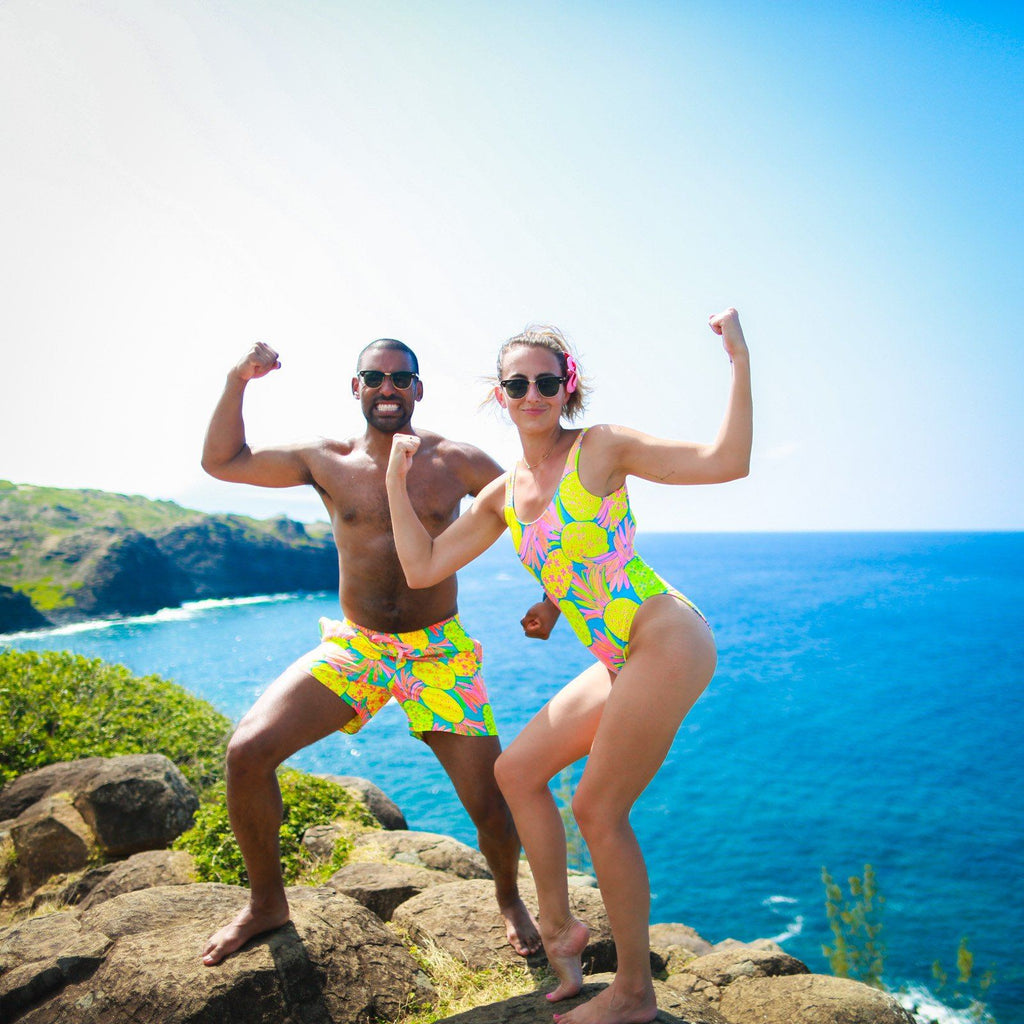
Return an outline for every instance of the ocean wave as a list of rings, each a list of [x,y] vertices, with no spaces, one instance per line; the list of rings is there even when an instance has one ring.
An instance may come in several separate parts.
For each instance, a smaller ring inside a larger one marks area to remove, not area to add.
[[[762,905],[770,909],[773,915],[784,918],[789,916],[787,912],[799,902],[796,898],[778,894],[766,897],[761,901]],[[768,938],[772,941],[781,944],[802,934],[805,920],[804,915],[797,913],[790,918],[781,932]]]
[[[321,593],[312,594],[278,593],[234,598],[208,599],[186,602],[177,607],[162,609],[154,613],[138,616],[95,619],[37,630],[22,631],[0,634],[0,641],[8,641],[69,635],[110,629],[114,626],[158,623],[189,620],[211,609],[294,600],[301,596],[311,599],[322,597]]]
[[[805,919],[803,915],[796,915],[793,920],[789,922],[785,929],[779,934],[769,937],[771,941],[775,942],[781,945],[787,941],[802,934]]]
[[[996,1024],[995,1019],[985,1010],[977,1011],[973,1009],[949,1007],[924,986],[910,986],[902,990],[891,993],[898,1003],[913,1015],[918,1024]]]

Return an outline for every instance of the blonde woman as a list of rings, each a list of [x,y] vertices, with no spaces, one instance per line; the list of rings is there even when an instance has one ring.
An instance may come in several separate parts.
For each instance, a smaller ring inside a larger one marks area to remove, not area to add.
[[[423,527],[408,498],[405,481],[420,442],[414,434],[395,433],[386,479],[397,550],[410,587],[430,587],[479,555],[509,528],[520,560],[543,585],[547,601],[557,606],[596,660],[543,706],[496,763],[495,774],[514,816],[537,886],[543,947],[560,983],[546,998],[554,1002],[577,994],[582,986],[581,956],[589,938],[587,926],[572,915],[567,897],[565,829],[547,783],[567,765],[588,756],[572,809],[589,849],[616,945],[618,968],[614,981],[594,998],[555,1019],[561,1024],[644,1024],[658,1013],[650,972],[648,929],[650,894],[645,864],[629,820],[629,810],[663,763],[682,720],[710,681],[717,661],[712,631],[696,607],[636,554],[626,480],[629,475],[667,484],[711,484],[746,476],[752,441],[752,409],[748,350],[735,308],[708,318],[732,363],[732,383],[722,426],[712,444],[659,439],[623,426],[567,427],[583,410],[586,387],[576,360],[561,334],[552,328],[531,329],[508,340],[499,350],[493,395],[519,433],[523,456],[512,470],[488,484],[460,519],[433,539]],[[544,615],[538,611],[523,621],[528,634],[545,635]]]

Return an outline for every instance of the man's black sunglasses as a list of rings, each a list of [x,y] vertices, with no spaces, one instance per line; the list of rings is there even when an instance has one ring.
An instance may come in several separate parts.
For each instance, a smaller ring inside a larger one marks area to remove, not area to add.
[[[547,398],[554,397],[567,378],[563,376],[558,376],[551,374],[543,374],[533,380],[523,377],[517,377],[500,381],[501,386],[509,398],[516,399],[521,399],[525,397],[531,383],[535,383],[540,396]]]
[[[367,388],[374,389],[380,388],[384,381],[385,377],[389,378],[396,389],[405,390],[409,388],[418,375],[411,371],[403,371],[387,372],[376,370],[358,370],[357,374]]]

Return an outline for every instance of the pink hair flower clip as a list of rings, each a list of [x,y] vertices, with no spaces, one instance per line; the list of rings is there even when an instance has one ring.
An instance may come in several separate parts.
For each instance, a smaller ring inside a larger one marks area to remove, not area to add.
[[[565,359],[567,376],[565,386],[566,394],[572,394],[577,390],[578,382],[577,364],[575,359],[572,354],[566,353]]]

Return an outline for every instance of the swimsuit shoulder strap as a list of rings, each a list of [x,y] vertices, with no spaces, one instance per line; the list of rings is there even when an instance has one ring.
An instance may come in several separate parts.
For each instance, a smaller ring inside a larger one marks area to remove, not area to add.
[[[569,472],[574,471],[578,473],[580,453],[582,441],[589,428],[582,428],[574,441],[569,454],[566,460],[565,470],[563,475],[567,475]]]

